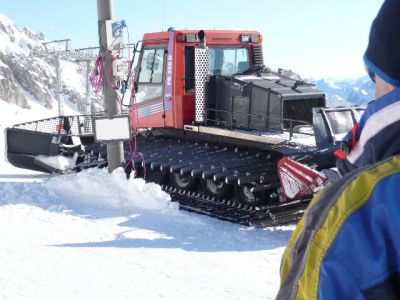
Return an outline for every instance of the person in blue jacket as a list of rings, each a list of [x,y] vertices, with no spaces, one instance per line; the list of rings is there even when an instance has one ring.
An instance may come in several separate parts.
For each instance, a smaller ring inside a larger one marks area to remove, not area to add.
[[[281,274],[281,286],[276,299],[324,299],[400,299],[400,64],[400,0],[386,0],[372,23],[368,46],[364,56],[364,61],[371,78],[376,84],[376,100],[369,104],[359,123],[352,132],[353,146],[348,153],[343,154],[337,164],[343,177],[327,187],[315,197],[295,230],[282,259]]]

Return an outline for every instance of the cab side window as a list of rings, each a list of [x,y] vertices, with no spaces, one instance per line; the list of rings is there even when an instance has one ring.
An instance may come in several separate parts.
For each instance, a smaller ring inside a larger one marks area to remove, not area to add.
[[[142,53],[142,60],[140,66],[138,80],[138,90],[136,94],[136,102],[139,103],[145,101],[162,97],[163,91],[163,84],[165,56],[165,50],[162,48],[145,48]]]
[[[247,48],[234,48],[210,47],[211,73],[212,75],[216,75],[231,76],[234,74],[240,73],[246,70],[250,67],[250,59],[249,54]]]

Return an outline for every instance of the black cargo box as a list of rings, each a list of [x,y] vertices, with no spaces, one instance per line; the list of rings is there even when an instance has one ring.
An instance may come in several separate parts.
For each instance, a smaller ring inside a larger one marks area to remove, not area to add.
[[[211,125],[224,126],[234,128],[253,129],[267,131],[281,131],[305,122],[311,124],[313,119],[312,108],[325,106],[325,93],[317,89],[313,85],[268,73],[256,75],[238,75],[233,77],[219,76],[211,76],[208,86],[206,107],[207,109],[207,122]]]

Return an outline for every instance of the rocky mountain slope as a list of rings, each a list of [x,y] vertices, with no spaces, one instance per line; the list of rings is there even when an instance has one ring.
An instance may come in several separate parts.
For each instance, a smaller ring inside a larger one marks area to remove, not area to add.
[[[30,101],[34,101],[39,103],[48,108],[57,107],[56,96],[56,75],[54,63],[51,57],[41,58],[33,56],[34,49],[42,47],[42,43],[46,41],[45,36],[41,33],[35,33],[25,27],[19,28],[14,22],[4,15],[0,14],[0,99],[9,103],[12,103],[24,108],[30,108]],[[65,61],[61,61],[62,95],[65,104],[74,108],[82,112],[84,111],[85,89],[85,70],[84,66],[79,64]]]

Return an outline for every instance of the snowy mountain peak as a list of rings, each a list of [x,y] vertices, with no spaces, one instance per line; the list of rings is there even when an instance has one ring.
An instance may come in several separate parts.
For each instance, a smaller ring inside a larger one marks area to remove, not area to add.
[[[340,106],[365,105],[369,102],[374,99],[375,87],[374,83],[370,79],[368,75],[366,75],[359,78],[353,79],[338,79],[331,77],[316,79],[306,79],[306,81],[311,83],[326,93],[327,106],[331,107]],[[283,70],[283,75],[284,75],[296,80],[304,80],[303,77],[291,70]]]
[[[36,33],[26,27],[24,27],[21,29],[10,19],[7,16],[0,14],[0,36],[1,40],[0,47],[0,51],[5,54],[24,54],[28,56],[31,50],[39,46],[44,40],[44,35],[41,33]]]
[[[371,101],[374,97],[375,87],[373,83],[368,76],[364,76],[357,79],[351,80],[338,80],[330,78],[315,80],[310,81],[327,94],[327,105],[332,107],[335,106],[362,105],[364,105]]]
[[[3,25],[8,26],[12,26],[16,27],[16,25],[14,21],[12,20],[7,16],[1,13],[0,14],[0,21]]]
[[[7,16],[0,14],[0,99],[8,103],[12,103],[24,108],[31,108],[31,101],[39,103],[47,108],[52,108],[57,106],[56,99],[56,77],[54,63],[49,56],[45,59],[33,56],[33,50],[39,48],[45,40],[45,36],[41,33],[36,33],[25,27],[21,29],[10,19]],[[63,90],[62,95],[67,106],[74,110],[83,112],[84,108],[85,90],[85,76],[83,66],[75,63],[61,61],[61,73]]]

